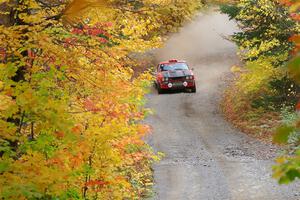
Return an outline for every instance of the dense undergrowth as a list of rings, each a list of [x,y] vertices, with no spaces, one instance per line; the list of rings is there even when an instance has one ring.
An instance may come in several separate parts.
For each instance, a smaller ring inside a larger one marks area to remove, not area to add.
[[[299,130],[297,126],[298,114],[294,112],[300,96],[299,75],[299,68],[300,64],[294,56],[298,53],[299,47],[299,35],[300,29],[297,2],[291,1],[255,0],[239,0],[232,4],[226,4],[221,6],[221,11],[236,21],[241,31],[234,34],[231,38],[239,48],[239,54],[243,62],[242,66],[235,66],[231,68],[234,74],[234,80],[224,94],[224,99],[222,107],[226,117],[236,126],[245,132],[257,137],[267,140],[281,143],[285,142],[289,143],[289,152],[286,153],[292,156],[284,155],[278,159],[279,166],[274,167],[274,177],[279,179],[279,183],[287,183],[300,176],[299,165],[299,154],[297,150],[299,146]],[[287,7],[291,5],[291,10]]]
[[[0,199],[141,199],[151,195],[152,178],[151,163],[159,158],[141,138],[151,130],[148,126],[138,123],[150,112],[143,107],[145,102],[144,97],[151,78],[148,73],[142,73],[134,76],[133,66],[139,65],[127,55],[136,52],[142,52],[159,46],[162,42],[161,37],[170,31],[174,31],[193,15],[195,11],[202,7],[202,2],[195,0],[162,1],[158,0],[128,1],[56,0],[52,1],[42,0],[1,0],[0,35]]]

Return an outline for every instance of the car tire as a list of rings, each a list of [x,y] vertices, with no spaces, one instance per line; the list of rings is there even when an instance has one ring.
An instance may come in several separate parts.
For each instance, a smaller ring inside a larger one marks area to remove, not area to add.
[[[196,93],[196,86],[194,86],[191,90],[192,93]]]

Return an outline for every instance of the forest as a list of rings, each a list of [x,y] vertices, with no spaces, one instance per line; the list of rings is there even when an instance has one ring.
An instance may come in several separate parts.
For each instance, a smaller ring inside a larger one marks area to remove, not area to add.
[[[187,22],[193,19],[198,11],[214,3],[197,0],[17,0],[0,0],[0,199],[145,199],[153,196],[153,172],[152,165],[163,157],[162,153],[157,153],[145,142],[144,137],[152,132],[151,126],[141,121],[153,113],[151,109],[145,107],[145,95],[149,93],[153,78],[152,71],[154,66],[148,66],[135,56],[162,46],[169,34],[176,32]],[[239,25],[240,30],[227,38],[238,46],[238,54],[241,59],[240,65],[231,67],[234,78],[224,93],[222,109],[227,120],[248,134],[266,141],[279,144],[285,147],[285,153],[276,159],[277,164],[273,168],[273,176],[281,184],[287,184],[300,177],[300,121],[299,117],[300,65],[300,35],[299,16],[300,0],[236,0],[218,2],[221,12],[226,14]]]
[[[151,76],[146,72],[135,76],[132,68],[138,64],[129,54],[133,52],[140,52],[159,46],[162,41],[161,36],[175,29],[202,5],[196,1],[179,1],[175,3],[160,1],[123,1],[53,0],[27,0],[9,1],[1,0],[1,12],[0,41],[1,46],[0,83],[0,139],[1,147],[0,174],[0,199],[139,199],[151,193],[152,178],[150,164],[159,158],[141,138],[149,132],[149,126],[138,123],[150,111],[143,108],[144,98]]]

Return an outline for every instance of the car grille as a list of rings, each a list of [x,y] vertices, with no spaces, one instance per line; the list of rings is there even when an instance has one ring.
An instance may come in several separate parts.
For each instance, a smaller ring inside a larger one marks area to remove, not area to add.
[[[169,80],[176,81],[176,82],[179,81],[184,81],[185,80],[185,76],[183,77],[170,77]]]

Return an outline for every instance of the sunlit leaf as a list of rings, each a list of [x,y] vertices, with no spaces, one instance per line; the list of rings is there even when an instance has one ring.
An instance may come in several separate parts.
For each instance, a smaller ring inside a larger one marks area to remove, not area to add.
[[[300,83],[300,56],[297,56],[294,58],[288,63],[289,73],[292,78],[299,83]]]

